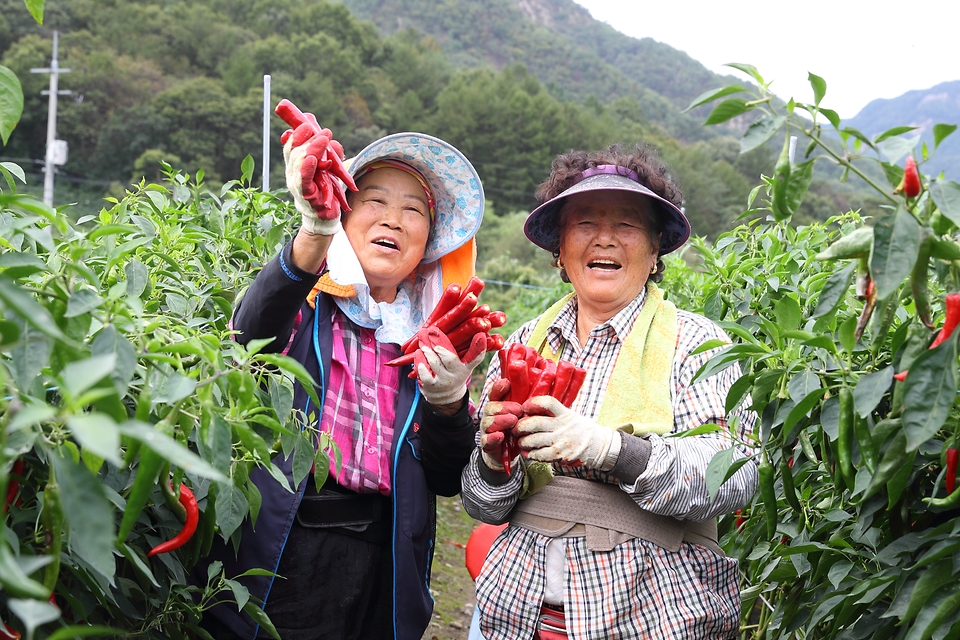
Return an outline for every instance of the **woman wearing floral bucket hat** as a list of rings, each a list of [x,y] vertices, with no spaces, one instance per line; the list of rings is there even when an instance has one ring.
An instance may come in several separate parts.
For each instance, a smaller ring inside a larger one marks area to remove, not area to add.
[[[493,360],[479,405],[479,446],[464,471],[462,499],[468,514],[489,524],[510,523],[492,544],[476,583],[481,630],[485,640],[585,638],[735,638],[738,634],[740,611],[737,560],[725,557],[717,542],[716,517],[749,503],[757,483],[757,464],[745,463],[711,498],[705,476],[714,454],[733,448],[737,459],[751,454],[736,442],[748,442],[756,416],[740,406],[728,417],[724,399],[741,371],[736,364],[710,377],[693,380],[700,368],[719,348],[696,351],[712,340],[728,341],[722,330],[705,317],[675,309],[657,286],[665,267],[660,257],[679,248],[691,234],[678,190],[651,148],[641,145],[631,149],[615,146],[593,153],[575,151],[555,158],[550,176],[536,193],[541,204],[527,219],[524,232],[533,243],[551,252],[564,280],[575,290],[506,339],[535,349],[546,359],[570,362],[588,373],[570,408],[549,396],[532,397],[521,405],[505,401],[511,387],[501,379],[500,362]],[[503,445],[506,436],[515,438],[522,455],[510,464],[515,473],[505,473]],[[712,423],[717,429],[681,439],[666,436]]]
[[[237,552],[227,544],[212,557],[223,562],[228,578],[258,567],[278,576],[247,576],[240,580],[285,640],[372,638],[421,639],[434,607],[428,584],[436,528],[435,495],[457,495],[461,474],[474,445],[475,430],[468,408],[467,382],[485,351],[471,348],[461,360],[438,357],[427,345],[429,367],[421,365],[411,380],[408,369],[383,365],[401,354],[400,346],[421,327],[449,282],[464,284],[474,273],[474,238],[482,218],[484,198],[479,178],[471,163],[449,143],[421,133],[398,133],[376,140],[344,164],[340,147],[325,129],[302,126],[283,135],[287,182],[302,223],[293,240],[261,271],[233,313],[238,342],[272,337],[268,350],[281,351],[301,362],[317,382],[316,392],[323,406],[317,407],[298,383],[292,405],[339,447],[341,461],[330,460],[328,478],[318,490],[314,474],[294,480],[296,454],[272,460],[295,490],[291,492],[261,467],[251,475],[263,497],[257,522],[244,521]],[[261,625],[233,603],[223,602],[209,611],[202,623],[216,639],[269,637]],[[300,114],[311,123],[317,123],[311,114]]]

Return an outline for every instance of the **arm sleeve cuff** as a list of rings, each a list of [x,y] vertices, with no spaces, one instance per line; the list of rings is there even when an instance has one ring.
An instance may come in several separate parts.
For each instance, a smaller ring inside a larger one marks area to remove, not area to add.
[[[617,432],[621,438],[621,447],[617,461],[610,473],[625,484],[633,484],[647,467],[652,448],[650,442],[643,438],[621,432]]]

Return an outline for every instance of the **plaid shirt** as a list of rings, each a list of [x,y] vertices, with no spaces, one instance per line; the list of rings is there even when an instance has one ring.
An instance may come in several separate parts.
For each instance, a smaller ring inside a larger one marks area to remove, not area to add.
[[[585,538],[560,538],[552,542],[566,545],[564,605],[569,638],[638,638],[732,638],[737,636],[740,614],[737,562],[685,541],[675,554],[642,539],[632,539],[605,553],[588,551]],[[626,484],[603,472],[554,465],[554,472],[618,484],[645,510],[700,522],[740,508],[750,501],[757,485],[757,466],[751,462],[741,467],[710,501],[705,483],[705,471],[714,454],[735,445],[728,431],[683,438],[646,437],[651,445],[650,462],[634,483]],[[488,640],[503,640],[533,637],[544,592],[547,537],[512,525],[495,541],[476,584],[484,637]],[[697,371],[719,348],[691,356],[695,348],[714,337],[729,341],[721,329],[702,316],[678,310],[678,341],[671,374],[671,397],[674,409],[674,433],[710,423],[736,428],[741,440],[750,437],[756,416],[741,406],[728,417],[724,408],[727,391],[742,374],[737,364],[707,379],[690,384]],[[575,297],[563,308],[547,331],[547,340],[561,358],[589,371],[573,409],[595,420],[620,349],[645,301],[645,291],[609,321],[594,328],[582,349],[576,334],[577,301]],[[492,485],[480,477],[478,449],[463,474],[463,502],[469,514],[491,524],[506,521],[517,499],[522,477],[516,472],[505,484]],[[481,411],[492,383],[500,377],[498,360],[493,358],[480,403]],[[537,322],[533,320],[521,327],[506,342],[526,342]],[[737,457],[750,455],[751,451],[739,446]]]
[[[340,473],[335,470],[335,459],[331,456],[329,472],[340,485],[359,493],[377,493],[388,496],[391,491],[390,461],[400,369],[396,367],[388,367],[383,364],[400,355],[399,346],[391,343],[378,343],[374,336],[374,330],[358,326],[335,307],[332,322],[333,338],[329,384],[325,394],[321,430],[330,434],[338,446],[342,456]]]

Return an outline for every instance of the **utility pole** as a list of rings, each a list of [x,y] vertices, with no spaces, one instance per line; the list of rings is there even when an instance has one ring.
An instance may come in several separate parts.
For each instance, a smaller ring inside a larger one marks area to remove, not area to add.
[[[269,159],[270,149],[270,127],[271,101],[271,75],[263,75],[263,128],[262,133],[263,137],[262,146],[262,191],[265,192],[269,191],[269,177],[270,163]]]
[[[29,71],[33,73],[50,73],[49,91],[41,92],[49,94],[47,133],[45,160],[45,170],[43,200],[46,205],[53,206],[55,165],[66,163],[66,141],[58,141],[56,135],[57,95],[71,95],[72,91],[64,90],[58,90],[58,75],[64,73],[69,73],[71,69],[60,69],[58,61],[58,32],[54,30],[53,35],[52,61],[50,68],[34,68]]]

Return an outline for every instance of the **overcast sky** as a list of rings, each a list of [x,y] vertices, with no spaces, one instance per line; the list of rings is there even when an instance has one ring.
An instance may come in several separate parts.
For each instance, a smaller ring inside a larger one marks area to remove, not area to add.
[[[575,0],[597,18],[631,37],[650,37],[687,53],[711,70],[747,79],[741,72],[722,65],[732,62],[754,64],[766,80],[775,80],[771,88],[781,98],[809,102],[813,98],[806,74],[811,71],[827,80],[827,93],[821,105],[835,110],[844,118],[853,118],[871,99],[892,98],[914,89],[926,89],[945,81],[960,80],[960,0],[905,0],[895,3],[855,0],[832,0],[824,3],[762,2],[755,0],[735,3],[709,2],[702,0]]]

